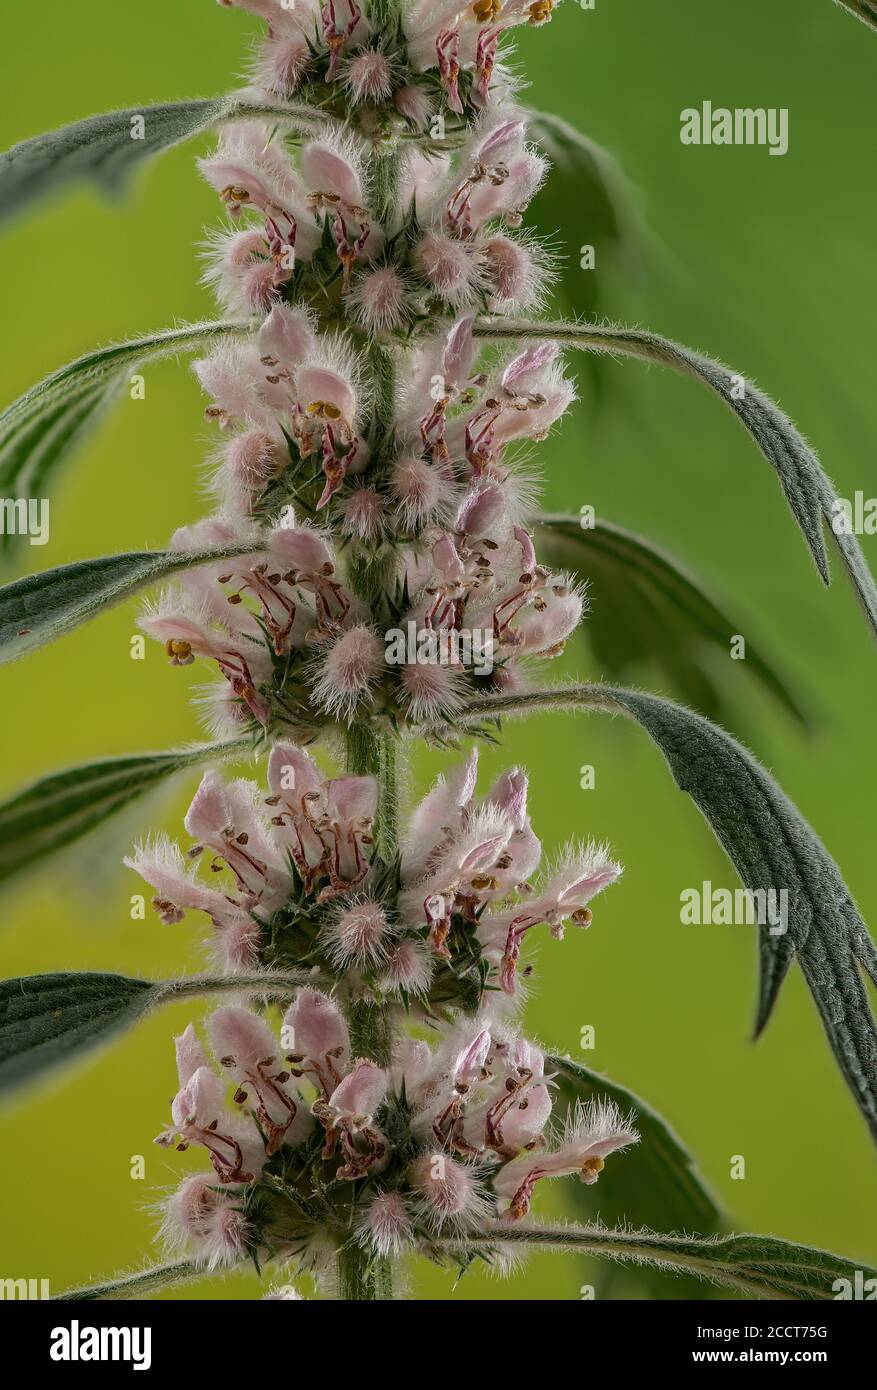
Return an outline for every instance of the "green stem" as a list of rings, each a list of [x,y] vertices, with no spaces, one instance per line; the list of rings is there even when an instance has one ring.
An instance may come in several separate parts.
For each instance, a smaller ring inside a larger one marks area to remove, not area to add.
[[[90,1301],[139,1299],[166,1287],[205,1277],[209,1271],[204,1267],[184,1260],[146,1269],[137,1273],[103,1281],[94,1285],[71,1289],[54,1296],[54,1301]]]
[[[162,982],[156,985],[155,1005],[171,1003],[181,999],[217,993],[231,992],[258,995],[273,999],[292,997],[302,985],[321,982],[311,971],[289,972],[266,971],[250,975],[204,976],[183,977]]]
[[[337,1263],[339,1287],[339,1299],[347,1301],[381,1301],[393,1299],[392,1270],[389,1259],[372,1256],[367,1250],[357,1245],[349,1245],[339,1250]]]

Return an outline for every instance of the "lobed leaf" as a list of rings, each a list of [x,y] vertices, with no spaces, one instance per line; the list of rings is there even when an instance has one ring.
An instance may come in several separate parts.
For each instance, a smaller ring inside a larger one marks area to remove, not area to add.
[[[756,1035],[765,1027],[792,959],[796,957],[811,991],[837,1063],[872,1132],[877,1140],[877,1031],[859,967],[863,966],[877,984],[877,950],[835,863],[805,819],[761,765],[727,733],[694,712],[657,696],[609,685],[594,684],[470,701],[464,717],[473,719],[543,708],[594,709],[625,714],[639,722],[664,754],[678,786],[692,797],[749,891],[787,893],[787,930],[779,931],[767,921],[759,925],[760,977]]]
[[[587,581],[593,601],[583,632],[608,675],[622,677],[647,659],[663,670],[681,696],[713,720],[723,714],[723,699],[701,657],[710,645],[728,655],[730,640],[743,629],[728,618],[675,559],[644,538],[600,518],[593,527],[584,529],[576,516],[549,514],[532,518],[541,532],[540,551],[547,560]],[[747,639],[747,666],[796,721],[806,728],[807,718],[787,686]]]
[[[73,767],[41,778],[0,805],[0,884],[78,839],[163,780],[184,769],[228,757],[249,746],[249,740],[199,745],[183,750],[109,758]]]
[[[185,352],[197,351],[212,340],[245,332],[241,325],[217,320],[152,333],[137,339],[92,351],[49,376],[0,413],[0,496],[25,499],[44,496],[58,466],[97,424],[119,393],[131,370],[146,363]],[[16,538],[8,533],[0,538],[0,546],[11,548]]]
[[[197,552],[134,552],[72,563],[20,578],[0,588],[0,664],[5,664],[45,645],[151,584],[180,570],[246,552],[239,548],[218,548]]]
[[[855,536],[839,526],[836,531],[830,524],[838,518],[836,493],[809,445],[779,407],[749,381],[741,398],[730,390],[737,377],[717,361],[648,331],[608,325],[540,322],[485,317],[475,321],[474,331],[477,336],[496,341],[531,338],[561,342],[591,353],[623,355],[664,366],[699,380],[724,402],[738,418],[776,472],[784,494],[823,581],[828,585],[830,577],[822,526],[824,521],[830,529],[873,634],[877,638],[877,589]]]

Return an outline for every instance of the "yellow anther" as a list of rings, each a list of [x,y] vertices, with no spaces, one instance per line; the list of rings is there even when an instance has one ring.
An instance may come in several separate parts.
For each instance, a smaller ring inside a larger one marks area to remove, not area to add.
[[[553,0],[534,0],[534,3],[530,5],[528,10],[529,22],[535,26],[541,25],[548,22],[551,18],[554,5]]]
[[[313,401],[308,404],[306,408],[307,415],[316,416],[332,420],[336,420],[341,418],[341,412],[339,408],[330,402],[324,401]]]
[[[502,11],[502,0],[477,0],[472,7],[472,12],[475,19],[482,23],[489,23],[498,19]]]

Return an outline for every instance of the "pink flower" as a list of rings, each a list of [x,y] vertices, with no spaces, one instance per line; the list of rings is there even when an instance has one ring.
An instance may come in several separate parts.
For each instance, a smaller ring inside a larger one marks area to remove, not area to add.
[[[190,1025],[177,1041],[177,1053],[180,1088],[172,1104],[173,1127],[158,1137],[156,1142],[166,1147],[174,1145],[183,1152],[191,1142],[201,1144],[207,1149],[216,1174],[222,1183],[244,1183],[253,1181],[263,1166],[266,1156],[264,1146],[255,1131],[240,1119],[226,1114],[224,1106],[224,1085],[211,1069]]]
[[[288,1059],[293,1065],[293,1075],[306,1077],[317,1085],[325,1100],[329,1099],[348,1069],[350,1053],[347,1025],[340,1010],[328,996],[314,989],[299,989],[295,1000],[285,1014],[283,1028],[284,1036],[289,1035],[291,1051]]]
[[[385,500],[377,490],[369,487],[360,487],[354,489],[344,497],[339,509],[343,528],[346,533],[365,541],[374,541],[383,535],[386,519]]]
[[[431,520],[448,521],[454,504],[454,492],[453,485],[440,469],[416,455],[403,455],[393,466],[389,485],[397,502],[397,513],[404,529],[416,532]]]
[[[318,877],[328,876],[332,893],[356,887],[368,873],[367,851],[372,844],[371,831],[377,807],[377,784],[372,777],[346,777],[326,780],[306,753],[292,745],[276,744],[269,759],[268,779],[272,794],[267,803],[274,809],[273,824],[278,827],[278,837],[291,856],[302,879],[305,892],[310,893]]]
[[[453,307],[461,307],[466,304],[479,285],[481,277],[480,268],[477,260],[465,243],[441,232],[430,231],[425,234],[415,249],[414,262],[416,269],[432,290]]]
[[[455,917],[470,925],[480,921],[485,907],[528,879],[537,867],[542,850],[530,827],[526,812],[526,776],[519,770],[501,779],[479,808],[473,804],[477,760],[474,753],[466,764],[457,769],[449,781],[439,780],[432,792],[413,812],[402,850],[402,889],[400,909],[412,925],[423,921],[430,929],[430,943],[439,954],[448,954],[448,938]]]
[[[619,878],[622,872],[621,866],[609,858],[607,849],[592,842],[582,850],[570,849],[559,867],[551,876],[542,891],[515,907],[481,917],[476,930],[487,957],[500,960],[502,988],[508,993],[514,993],[516,972],[522,944],[527,931],[540,924],[548,924],[554,936],[561,938],[565,920],[584,928],[590,924],[592,914],[587,904],[598,892]]]
[[[407,283],[395,268],[385,265],[363,271],[354,283],[347,301],[356,319],[369,334],[377,334],[393,329],[397,329],[404,323],[410,312],[406,301]]]
[[[335,1174],[338,1179],[355,1180],[383,1167],[388,1157],[388,1147],[385,1137],[374,1125],[374,1115],[383,1103],[389,1081],[388,1074],[369,1060],[360,1059],[349,1074],[342,1080],[328,1099],[315,1102],[312,1112],[326,1130],[326,1141],[322,1154],[324,1160],[331,1159],[339,1142],[345,1162]]]
[[[496,1175],[493,1183],[496,1194],[506,1205],[506,1219],[513,1221],[528,1214],[535,1184],[542,1178],[578,1174],[583,1182],[590,1184],[596,1182],[609,1154],[638,1142],[639,1137],[630,1120],[623,1118],[615,1103],[605,1101],[592,1101],[585,1107],[579,1106],[567,1128],[563,1143],[557,1150],[535,1154],[525,1153],[503,1166]]]
[[[406,997],[427,994],[433,976],[434,958],[417,940],[403,939],[388,947],[382,973],[376,983],[378,990]]]
[[[198,862],[186,861],[178,847],[165,836],[160,835],[137,846],[133,854],[122,861],[157,890],[151,905],[165,925],[181,922],[187,909],[206,913],[217,930],[218,946],[229,969],[238,970],[250,969],[258,963],[262,928],[250,915],[248,907],[243,900],[205,886],[197,879]]]
[[[460,672],[451,666],[436,664],[408,664],[400,669],[401,699],[409,719],[413,724],[424,723],[432,727],[446,720],[452,720],[464,705],[467,691]]]
[[[304,143],[296,163],[288,156],[281,141],[273,140],[271,126],[258,121],[241,121],[224,127],[216,153],[199,163],[202,174],[220,196],[233,218],[249,210],[261,216],[268,253],[275,265],[277,285],[290,278],[297,262],[308,262],[321,245],[324,223],[330,226],[346,281],[355,262],[378,247],[383,237],[372,225],[370,214],[363,205],[362,182],[358,149],[353,141],[333,130]],[[297,38],[294,50],[286,48],[283,56],[296,68],[299,51]]]
[[[259,790],[256,784],[241,780],[227,784],[212,770],[205,773],[185,819],[186,829],[197,843],[194,854],[204,847],[211,849],[217,858],[225,863],[234,876],[241,902],[270,914],[285,903],[291,895],[294,885],[275,840],[270,837],[258,806]]]
[[[237,1084],[236,1102],[241,1105],[252,1095],[256,1100],[255,1114],[266,1141],[266,1153],[269,1158],[285,1143],[298,1145],[306,1136],[311,1125],[300,1095],[290,1081],[290,1073],[282,1068],[276,1040],[271,1030],[263,1020],[242,1007],[222,1007],[211,1015],[209,1025],[214,1051],[222,1067],[226,1069]]]
[[[236,696],[260,724],[268,724],[270,709],[259,688],[268,683],[271,675],[271,664],[267,649],[253,644],[246,636],[248,613],[242,623],[230,615],[220,627],[213,616],[188,598],[171,589],[164,593],[156,605],[139,620],[139,626],[149,635],[162,642],[171,664],[177,666],[191,666],[196,656],[214,660]]]
[[[160,1234],[171,1253],[178,1255],[187,1250],[210,1271],[239,1263],[245,1254],[250,1236],[250,1229],[241,1207],[232,1195],[217,1189],[216,1179],[200,1174],[193,1174],[185,1179],[164,1205]]]
[[[406,84],[396,89],[393,95],[394,103],[398,112],[419,129],[424,128],[428,123],[433,113],[434,107],[430,97],[421,88]]]
[[[490,309],[498,313],[512,313],[541,308],[544,300],[546,287],[554,277],[551,258],[538,242],[518,240],[502,234],[496,234],[481,242],[479,247],[484,277],[493,295]]]

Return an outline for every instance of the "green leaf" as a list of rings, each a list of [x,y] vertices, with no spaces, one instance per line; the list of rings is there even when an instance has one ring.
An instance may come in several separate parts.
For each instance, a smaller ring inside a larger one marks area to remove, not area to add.
[[[154,1001],[155,986],[143,981],[109,973],[56,974],[0,981],[0,1092],[31,1080],[52,1067],[102,1043],[140,1018]]]
[[[877,31],[877,4],[872,0],[836,0],[836,2],[874,30]]]
[[[675,1273],[693,1274],[712,1283],[757,1297],[788,1300],[827,1301],[837,1297],[836,1281],[844,1279],[853,1287],[857,1277],[872,1278],[876,1271],[838,1255],[768,1236],[749,1234],[726,1235],[705,1240],[641,1230],[564,1226],[545,1227],[496,1223],[491,1229],[431,1241],[426,1250],[452,1255],[483,1251],[488,1255],[498,1249],[517,1245],[568,1252],[577,1251],[637,1265],[646,1264]]]
[[[723,700],[701,658],[710,645],[727,657],[732,637],[745,629],[728,619],[678,561],[641,536],[601,519],[585,530],[577,517],[551,514],[533,518],[542,533],[539,551],[546,559],[588,581],[592,604],[583,632],[608,675],[622,677],[648,659],[665,672],[682,697],[712,719],[724,714]],[[786,685],[747,639],[747,667],[791,714],[805,728],[808,720]]]
[[[135,552],[75,562],[21,578],[0,588],[0,664],[5,664],[45,645],[147,586],[180,570],[247,552],[239,548],[220,548],[195,552]]]
[[[302,984],[311,982],[312,975],[268,972],[244,976],[197,976],[178,980],[151,982],[109,973],[79,972],[48,974],[0,981],[0,1093],[13,1089],[98,1046],[140,1019],[147,1011],[159,1005],[201,995],[227,992],[251,995],[267,999],[288,997]]]
[[[555,1072],[558,1093],[568,1106],[600,1096],[614,1100],[625,1113],[631,1109],[642,1141],[626,1153],[622,1162],[607,1166],[592,1189],[581,1184],[581,1203],[607,1223],[645,1225],[653,1228],[686,1230],[704,1235],[713,1234],[719,1222],[719,1208],[694,1168],[694,1161],[665,1121],[634,1093],[568,1057],[547,1056],[547,1070]]]
[[[212,321],[162,331],[88,353],[37,384],[0,414],[0,495],[10,498],[35,498],[44,496],[57,467],[95,425],[120,391],[133,369],[146,363],[185,352],[197,351],[213,340],[245,333],[245,326],[229,322]],[[0,540],[0,545],[9,548],[17,537],[6,534]]]
[[[877,951],[836,865],[811,827],[761,765],[727,733],[695,713],[661,697],[609,685],[594,684],[487,698],[469,702],[464,717],[468,720],[545,708],[592,709],[625,714],[639,722],[664,754],[679,788],[691,796],[749,890],[787,892],[787,931],[775,933],[768,921],[759,926],[761,973],[755,1036],[767,1023],[788,967],[795,955],[811,990],[837,1063],[872,1132],[877,1140],[877,1031],[859,968],[861,964],[877,984]]]
[[[832,520],[838,519],[837,496],[815,455],[789,418],[766,396],[747,380],[742,399],[730,388],[739,377],[717,361],[648,331],[606,325],[484,318],[475,321],[475,336],[497,341],[528,339],[554,341],[597,354],[620,354],[664,366],[693,377],[711,390],[732,410],[776,472],[784,495],[825,584],[831,579],[822,528],[823,521],[829,526],[872,631],[877,638],[877,590],[856,537],[841,528],[831,529]]]
[[[110,758],[74,767],[43,777],[0,806],[0,883],[77,840],[164,779],[187,768],[230,757],[250,744],[248,739],[201,745],[184,750]]]
[[[193,138],[213,126],[240,119],[260,118],[300,128],[318,123],[321,115],[309,107],[257,103],[245,97],[232,96],[146,105],[93,116],[20,143],[0,155],[0,219],[18,214],[35,202],[77,181],[94,182],[105,192],[117,196],[134,170],[145,160]]]

